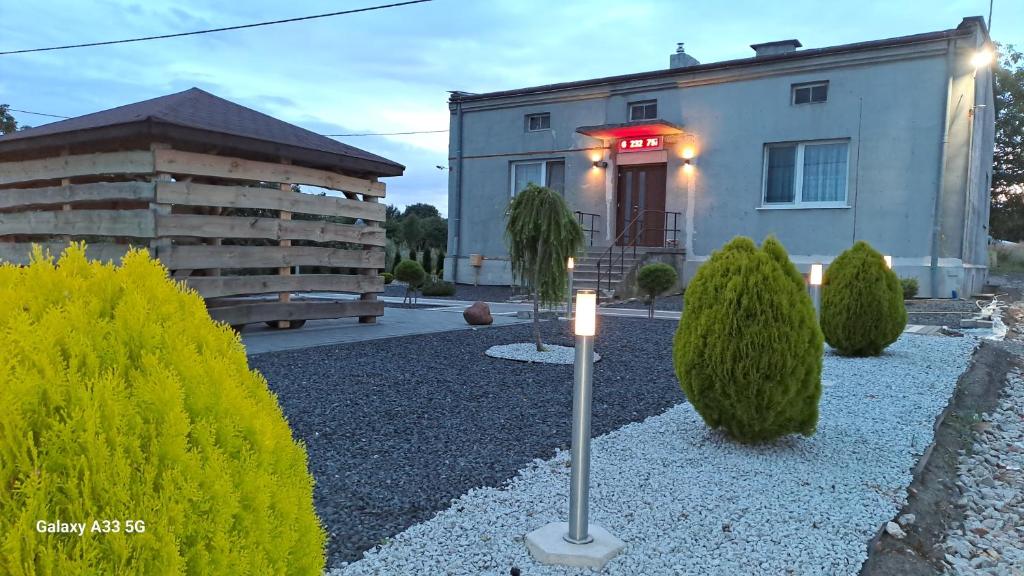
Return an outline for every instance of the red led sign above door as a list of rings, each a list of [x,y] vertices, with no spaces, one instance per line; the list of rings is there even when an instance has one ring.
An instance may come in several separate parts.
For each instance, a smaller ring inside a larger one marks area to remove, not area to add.
[[[618,152],[636,152],[656,150],[661,150],[663,147],[663,136],[657,135],[649,136],[626,138],[619,141],[618,148]]]

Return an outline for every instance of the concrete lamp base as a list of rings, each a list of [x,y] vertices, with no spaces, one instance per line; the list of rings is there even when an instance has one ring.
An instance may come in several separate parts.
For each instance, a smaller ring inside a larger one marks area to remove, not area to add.
[[[599,570],[610,560],[624,549],[625,544],[602,527],[593,524],[589,525],[589,535],[594,539],[586,544],[571,544],[563,538],[568,532],[568,522],[554,522],[537,529],[527,534],[525,539],[528,550],[537,561],[543,564],[553,564],[584,567],[588,567]]]

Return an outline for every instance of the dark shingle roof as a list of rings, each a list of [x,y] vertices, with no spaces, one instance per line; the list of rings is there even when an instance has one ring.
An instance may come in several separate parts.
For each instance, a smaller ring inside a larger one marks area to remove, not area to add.
[[[288,151],[312,150],[321,161],[329,158],[361,160],[360,166],[369,171],[378,171],[382,175],[399,175],[405,169],[402,165],[382,157],[321,135],[211,94],[198,88],[192,88],[184,91],[12,133],[0,137],[0,153],[6,143],[31,140],[85,132],[120,126],[152,123],[235,137],[234,145],[244,148],[244,140],[255,140],[275,145],[283,157],[289,156]]]

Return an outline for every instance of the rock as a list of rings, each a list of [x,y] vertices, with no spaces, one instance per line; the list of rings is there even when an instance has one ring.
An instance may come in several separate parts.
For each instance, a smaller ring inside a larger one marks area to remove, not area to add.
[[[913,524],[916,520],[916,516],[913,514],[905,514],[900,516],[897,521],[899,525],[905,527]]]
[[[900,539],[904,538],[906,534],[900,527],[896,522],[889,521],[885,526],[885,531],[891,536],[895,538]]]
[[[463,315],[466,322],[470,325],[489,325],[493,323],[493,318],[490,312],[489,307],[485,302],[477,301],[469,307],[464,310]]]

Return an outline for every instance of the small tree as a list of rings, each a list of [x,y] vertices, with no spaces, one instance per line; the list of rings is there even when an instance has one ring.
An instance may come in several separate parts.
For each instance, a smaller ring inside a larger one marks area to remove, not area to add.
[[[407,287],[405,297],[402,303],[411,303],[416,290],[422,285],[425,279],[425,273],[420,263],[410,259],[411,260],[403,260],[395,269],[394,273],[395,279],[406,283]]]
[[[821,325],[826,342],[844,356],[873,356],[881,354],[884,349],[898,339],[906,325],[907,315],[903,299],[903,290],[897,274],[887,266],[882,255],[864,241],[858,241],[855,245],[838,256],[826,270],[823,279],[821,309]]]
[[[816,321],[814,309],[801,277],[781,245],[772,238],[767,238],[760,249],[748,238],[737,237],[712,255],[699,269],[685,292],[685,306],[675,337],[673,351],[675,370],[688,400],[710,427],[724,429],[732,438],[745,443],[765,442],[792,433],[812,435],[817,425],[823,350],[822,335]]]
[[[638,284],[642,292],[649,297],[649,318],[654,318],[655,303],[656,297],[673,287],[676,283],[678,276],[676,271],[673,267],[663,263],[654,263],[643,266],[638,273],[637,278]]]
[[[569,257],[574,257],[583,244],[583,230],[568,208],[562,196],[549,188],[537,186],[531,183],[514,197],[510,204],[507,215],[506,234],[513,275],[526,281],[533,297],[533,330],[537,351],[544,351],[539,324],[539,310],[541,303],[552,305],[560,302],[564,297],[568,278],[567,261]]]

